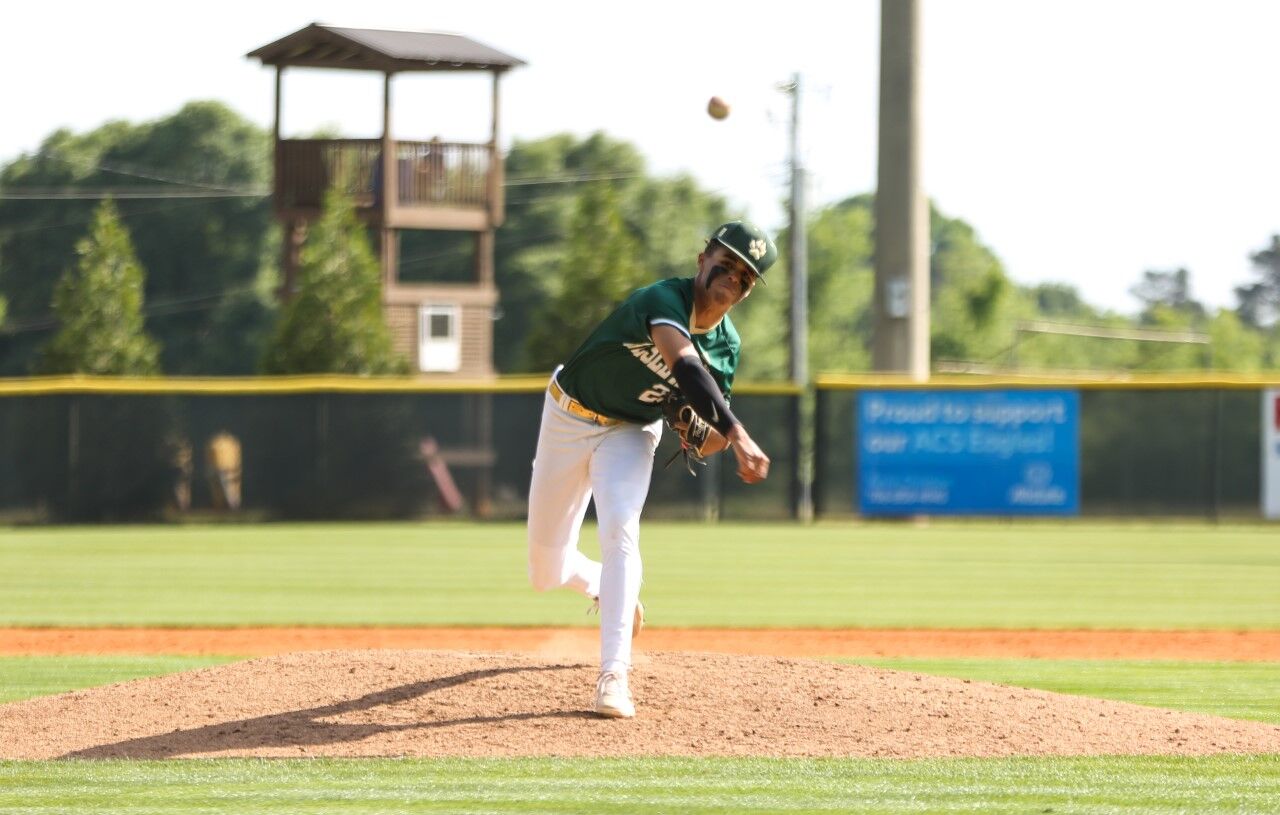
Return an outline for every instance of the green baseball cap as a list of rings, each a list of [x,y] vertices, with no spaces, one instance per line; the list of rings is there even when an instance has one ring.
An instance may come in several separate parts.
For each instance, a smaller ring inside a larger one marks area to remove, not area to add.
[[[743,260],[755,273],[758,280],[764,283],[764,274],[776,261],[778,254],[775,244],[765,231],[753,223],[745,220],[727,222],[716,229],[709,239],[719,242]]]

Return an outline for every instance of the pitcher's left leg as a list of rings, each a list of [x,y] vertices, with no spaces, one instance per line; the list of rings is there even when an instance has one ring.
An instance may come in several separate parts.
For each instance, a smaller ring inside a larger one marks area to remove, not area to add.
[[[642,565],[639,546],[639,524],[650,481],[653,460],[660,432],[660,424],[646,426],[626,425],[607,435],[591,459],[590,475],[597,513],[602,564],[600,588],[601,670],[627,672],[630,667],[633,617],[642,579]]]

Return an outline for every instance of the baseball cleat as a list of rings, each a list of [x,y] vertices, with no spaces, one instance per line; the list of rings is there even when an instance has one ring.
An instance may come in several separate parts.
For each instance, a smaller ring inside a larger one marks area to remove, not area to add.
[[[635,708],[630,695],[625,673],[617,671],[605,671],[600,674],[597,684],[594,713],[607,718],[634,718]]]

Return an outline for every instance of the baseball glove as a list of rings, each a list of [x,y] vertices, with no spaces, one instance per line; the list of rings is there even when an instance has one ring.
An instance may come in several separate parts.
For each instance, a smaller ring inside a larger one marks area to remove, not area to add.
[[[665,424],[679,435],[681,447],[664,466],[669,467],[676,457],[683,456],[686,469],[696,477],[697,473],[694,464],[705,465],[705,456],[702,452],[711,434],[711,426],[699,417],[690,404],[676,391],[668,394],[661,404]]]

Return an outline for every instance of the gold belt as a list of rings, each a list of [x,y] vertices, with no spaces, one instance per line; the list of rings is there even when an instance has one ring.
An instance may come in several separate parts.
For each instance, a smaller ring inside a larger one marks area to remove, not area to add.
[[[608,417],[588,409],[575,399],[565,393],[554,379],[550,382],[549,391],[552,398],[560,407],[577,417],[601,426],[609,426],[623,423],[623,420]]]

